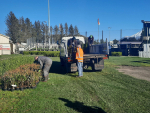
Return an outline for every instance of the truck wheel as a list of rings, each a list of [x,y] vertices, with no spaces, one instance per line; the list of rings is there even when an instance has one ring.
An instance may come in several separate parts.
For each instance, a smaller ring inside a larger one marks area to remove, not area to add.
[[[94,64],[90,67],[92,67],[92,71],[96,71],[95,70]]]
[[[64,62],[62,58],[60,58],[61,66],[64,66]]]
[[[85,64],[83,68],[86,69],[89,67],[86,65]]]

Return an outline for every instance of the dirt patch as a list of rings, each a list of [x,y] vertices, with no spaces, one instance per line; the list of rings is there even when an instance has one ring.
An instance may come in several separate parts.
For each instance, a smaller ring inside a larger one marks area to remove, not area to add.
[[[119,72],[123,72],[125,74],[129,75],[138,79],[140,79],[150,81],[150,67],[139,67],[125,66],[119,66],[119,68],[117,69]]]

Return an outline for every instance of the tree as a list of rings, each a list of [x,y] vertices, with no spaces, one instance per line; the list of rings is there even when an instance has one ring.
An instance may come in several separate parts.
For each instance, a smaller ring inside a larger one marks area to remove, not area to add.
[[[127,41],[129,40],[125,37],[126,38],[122,38],[121,41]]]
[[[19,30],[18,33],[18,37],[17,42],[22,43],[20,42],[25,42],[26,40],[25,39],[26,31],[26,27],[25,22],[23,17],[22,17],[20,18],[19,18],[18,22],[18,26]]]
[[[56,24],[53,31],[54,33],[53,39],[55,43],[59,40],[59,30],[57,25]]]
[[[74,35],[74,30],[72,24],[71,24],[69,28],[69,35],[73,35],[72,36]]]
[[[42,35],[41,28],[40,21],[35,21],[34,26],[35,31],[36,35],[36,42],[42,42]]]
[[[51,43],[53,43],[53,37],[52,36],[53,32],[52,34],[53,29],[51,25],[50,28],[50,33],[51,37],[50,35]]]
[[[98,38],[97,40],[94,40],[93,44],[99,44]]]
[[[10,37],[10,39],[14,42],[12,43],[16,43],[19,35],[19,25],[18,20],[12,11],[9,11],[11,12],[7,15],[5,23],[7,27],[6,34],[6,35]]]
[[[113,42],[113,44],[117,44],[118,42],[118,40],[114,39]]]
[[[26,35],[25,39],[33,37],[32,36],[32,23],[31,23],[29,18],[26,18],[25,21],[26,29],[25,33],[26,31],[25,35]]]
[[[65,24],[65,36],[69,35],[68,34],[68,26],[66,22]]]
[[[42,37],[43,40],[42,41],[44,45],[46,33],[46,26],[42,21],[41,27]]]
[[[60,29],[59,27],[60,33],[60,35],[63,36],[64,34],[64,29],[62,24],[60,24]]]
[[[75,26],[74,31],[74,35],[79,35],[79,32],[77,26]]]

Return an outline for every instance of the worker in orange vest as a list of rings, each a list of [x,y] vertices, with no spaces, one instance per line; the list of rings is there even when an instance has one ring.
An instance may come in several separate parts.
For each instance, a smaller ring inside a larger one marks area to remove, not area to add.
[[[76,57],[78,70],[78,75],[80,75],[76,77],[82,77],[83,75],[83,54],[84,54],[82,49],[81,46],[82,45],[77,45]]]

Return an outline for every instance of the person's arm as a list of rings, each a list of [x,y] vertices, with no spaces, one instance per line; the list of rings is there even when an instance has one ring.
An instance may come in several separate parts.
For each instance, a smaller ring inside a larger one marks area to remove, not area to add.
[[[39,58],[38,61],[40,64],[40,69],[44,68],[43,67],[43,64],[41,60]]]

